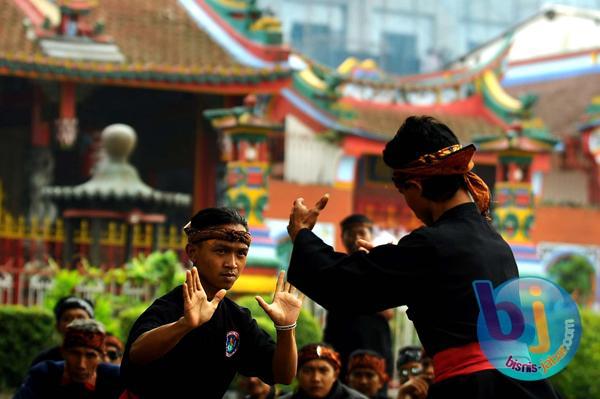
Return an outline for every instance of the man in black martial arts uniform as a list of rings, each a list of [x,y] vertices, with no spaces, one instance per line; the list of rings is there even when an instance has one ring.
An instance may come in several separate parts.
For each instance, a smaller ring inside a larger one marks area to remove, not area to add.
[[[272,304],[267,304],[260,296],[256,299],[274,323],[277,331],[277,343],[273,342],[267,333],[260,329],[248,310],[225,297],[226,291],[231,288],[244,269],[251,240],[246,221],[232,208],[207,208],[197,213],[184,229],[188,239],[186,253],[195,266],[186,273],[186,282],[155,301],[138,319],[132,327],[125,350],[121,371],[130,397],[155,398],[195,397],[202,398],[222,398],[237,371],[246,376],[256,376],[269,384],[279,383],[290,384],[296,374],[297,354],[294,328],[301,308],[303,296],[282,279],[284,273],[280,273]]]
[[[445,125],[429,117],[409,117],[383,151],[383,160],[393,171],[393,181],[408,205],[425,226],[402,238],[397,245],[383,245],[374,248],[366,242],[363,246],[370,252],[359,252],[349,255],[337,253],[310,231],[328,200],[327,194],[310,210],[299,197],[294,203],[287,231],[295,244],[287,277],[300,290],[327,309],[351,309],[357,313],[373,312],[408,304],[408,315],[413,321],[426,352],[434,358],[435,380],[429,391],[428,398],[538,398],[549,399],[558,397],[546,380],[528,382],[512,379],[497,371],[485,357],[478,343],[477,333],[478,303],[472,287],[473,280],[489,280],[494,287],[519,275],[511,248],[486,220],[490,199],[489,190],[483,181],[471,171],[473,164],[474,146],[461,147],[454,133]]]

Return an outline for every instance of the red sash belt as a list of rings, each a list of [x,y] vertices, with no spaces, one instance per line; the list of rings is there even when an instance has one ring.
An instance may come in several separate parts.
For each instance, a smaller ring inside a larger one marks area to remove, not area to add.
[[[438,353],[433,357],[434,373],[435,375],[434,382],[437,383],[446,379],[462,375],[471,374],[476,372],[495,368],[487,359],[483,353],[478,342],[474,342],[460,347],[449,348]]]
[[[119,397],[119,399],[139,399],[139,397],[131,392],[127,390],[125,390]]]

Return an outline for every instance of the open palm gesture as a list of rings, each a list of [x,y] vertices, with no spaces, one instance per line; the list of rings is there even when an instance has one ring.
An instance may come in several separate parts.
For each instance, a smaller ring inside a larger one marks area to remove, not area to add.
[[[209,301],[200,281],[197,269],[194,266],[191,271],[186,271],[186,280],[183,285],[184,321],[189,327],[196,328],[211,319],[219,304],[226,294],[226,290],[222,289]]]
[[[278,326],[286,326],[295,323],[301,310],[304,294],[300,293],[296,288],[289,283],[284,281],[285,272],[281,271],[279,274],[273,300],[271,304],[267,304],[262,297],[258,296],[256,298],[260,305],[277,327]]]

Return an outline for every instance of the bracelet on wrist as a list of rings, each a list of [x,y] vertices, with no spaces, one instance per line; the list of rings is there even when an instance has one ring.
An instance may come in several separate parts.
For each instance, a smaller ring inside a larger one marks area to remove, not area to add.
[[[293,324],[287,325],[275,325],[276,332],[277,331],[287,331],[295,329],[297,324],[295,321]]]

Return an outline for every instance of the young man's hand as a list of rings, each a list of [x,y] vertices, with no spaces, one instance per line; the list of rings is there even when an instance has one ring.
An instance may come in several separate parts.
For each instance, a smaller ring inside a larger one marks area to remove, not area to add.
[[[366,253],[368,253],[374,248],[374,244],[372,242],[362,239],[358,239],[356,242],[357,251],[362,251]]]
[[[206,293],[202,287],[196,267],[193,267],[191,271],[186,271],[186,280],[183,286],[183,291],[184,313],[182,320],[183,324],[192,329],[201,325],[211,319],[219,304],[226,294],[226,290],[223,289],[218,292],[211,301],[208,301]]]
[[[312,229],[316,223],[320,213],[325,207],[329,199],[329,194],[325,194],[315,205],[313,208],[309,209],[305,206],[303,198],[298,198],[295,200],[291,211],[287,228],[288,233],[292,241],[294,241],[298,232],[304,228]]]
[[[279,274],[277,283],[273,299],[272,304],[267,304],[262,297],[256,295],[256,300],[271,319],[276,326],[287,326],[292,325],[296,322],[299,315],[304,297],[304,294],[300,293],[297,289],[287,282],[284,283],[284,278],[285,272],[281,271]]]

